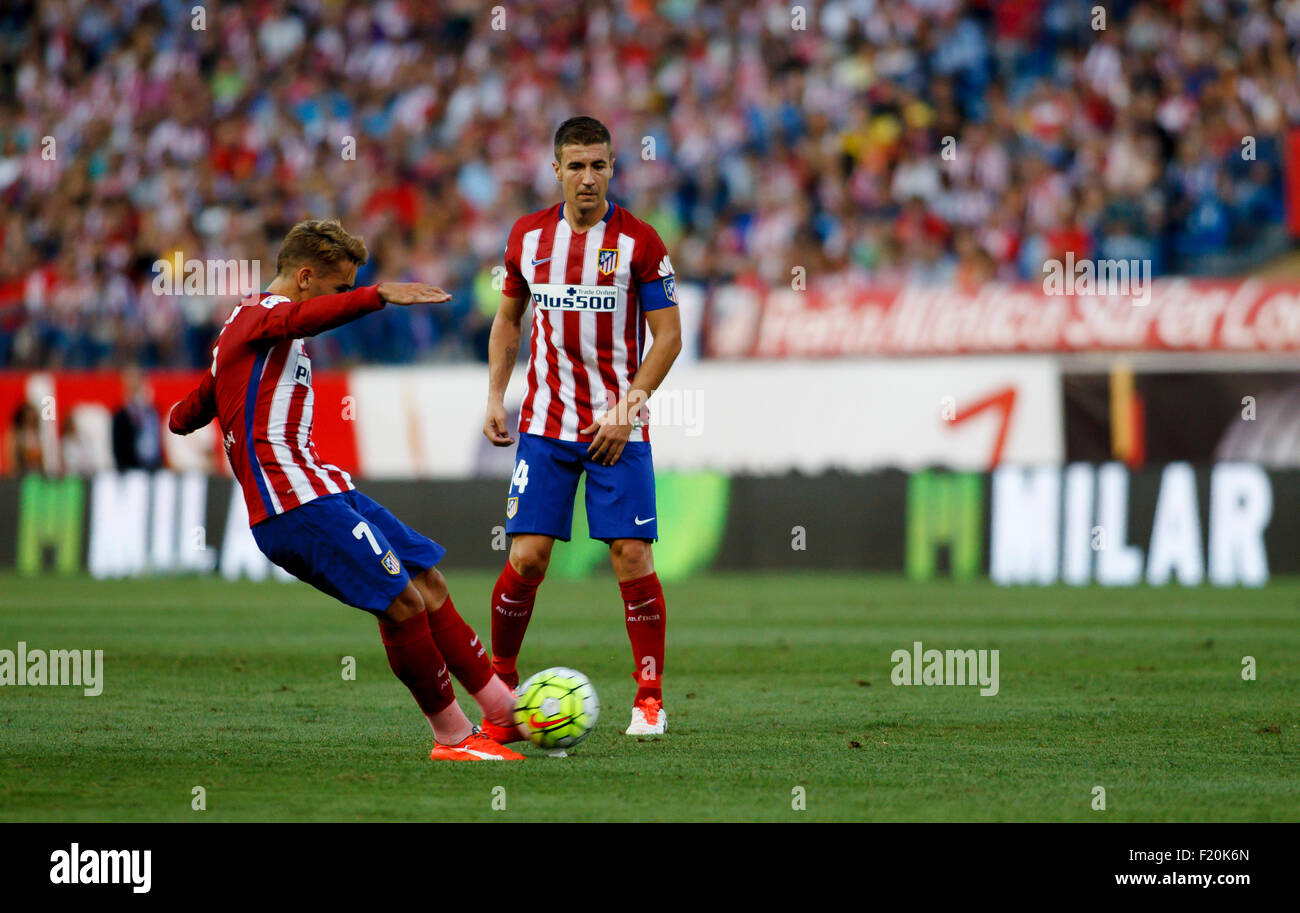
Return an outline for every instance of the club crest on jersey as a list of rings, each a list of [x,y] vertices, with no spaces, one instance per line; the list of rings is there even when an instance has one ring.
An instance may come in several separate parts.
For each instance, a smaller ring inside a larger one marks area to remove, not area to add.
[[[392,576],[398,576],[401,572],[401,565],[390,549],[382,558],[381,563],[385,570]]]
[[[518,496],[512,496],[507,499],[506,515],[508,519],[512,519],[516,515],[518,507]]]
[[[619,259],[619,251],[617,248],[613,249],[602,249],[598,250],[597,269],[598,273],[608,276],[612,274],[616,271]]]

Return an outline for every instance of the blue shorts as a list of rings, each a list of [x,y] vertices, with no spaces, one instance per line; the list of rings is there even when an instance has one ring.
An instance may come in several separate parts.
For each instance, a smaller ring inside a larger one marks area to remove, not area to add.
[[[616,464],[606,467],[588,456],[589,442],[564,441],[521,432],[506,506],[507,534],[542,534],[567,542],[571,537],[573,509],[578,481],[583,472],[587,472],[585,498],[589,537],[607,541],[620,538],[657,540],[657,528],[654,472],[649,441],[628,441]]]
[[[253,536],[260,550],[277,565],[320,590],[352,606],[378,614],[383,613],[408,584],[410,576],[438,563],[445,554],[445,548],[402,523],[386,508],[357,490],[322,496],[279,515],[272,516],[252,527]]]

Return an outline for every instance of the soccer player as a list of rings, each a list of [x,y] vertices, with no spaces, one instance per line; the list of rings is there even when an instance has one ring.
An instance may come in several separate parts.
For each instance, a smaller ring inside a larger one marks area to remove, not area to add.
[[[278,252],[276,276],[265,291],[242,302],[228,318],[214,346],[211,370],[170,415],[170,431],[186,435],[218,419],[229,464],[244,493],[254,540],[271,561],[331,596],[376,615],[391,669],[410,690],[436,737],[431,759],[454,761],[523,760],[523,756],[490,739],[473,726],[456,701],[448,669],[472,695],[488,720],[503,730],[512,725],[513,698],[509,687],[493,674],[485,649],[456,611],[441,573],[435,567],[446,549],[402,523],[385,508],[355,489],[348,473],[320,460],[311,437],[314,404],[310,362],[303,340],[386,306],[448,301],[448,293],[424,283],[388,283],[352,290],[358,266],[369,258],[364,242],[348,234],[337,220],[300,222],[291,229]]]
[[[516,443],[507,430],[504,396],[520,344],[522,318],[530,299],[534,307],[526,392],[520,415],[518,448],[506,504],[507,531],[512,537],[509,555],[492,594],[492,662],[494,671],[512,688],[518,687],[517,658],[556,539],[569,541],[577,480],[586,472],[586,507],[589,536],[607,542],[623,601],[637,684],[628,735],[664,734],[667,724],[662,692],[666,613],[663,591],[654,570],[651,543],[657,539],[654,476],[644,403],[664,379],[682,345],[673,270],[662,240],[651,226],[606,199],[614,162],[609,129],[592,117],[574,117],[561,124],[554,138],[554,169],[564,201],[515,221],[505,251],[505,281],[489,344],[490,380],[484,434],[497,447]],[[511,729],[485,724],[484,732],[503,742],[519,737]],[[642,352],[647,323],[654,341]]]

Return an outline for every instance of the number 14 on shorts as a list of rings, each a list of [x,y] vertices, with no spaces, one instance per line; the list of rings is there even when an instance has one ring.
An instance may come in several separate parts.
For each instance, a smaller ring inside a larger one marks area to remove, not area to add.
[[[528,473],[529,469],[527,461],[519,458],[511,478],[511,493],[507,500],[506,515],[508,519],[513,519],[518,512],[519,498],[525,491],[528,484]]]
[[[513,474],[511,478],[511,486],[512,490],[517,490],[520,494],[524,493],[528,482],[528,464],[526,460],[518,460]]]

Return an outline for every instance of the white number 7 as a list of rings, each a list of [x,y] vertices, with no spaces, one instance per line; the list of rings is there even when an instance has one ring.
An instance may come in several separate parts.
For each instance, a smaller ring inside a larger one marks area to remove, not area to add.
[[[364,537],[369,543],[373,550],[375,555],[380,555],[381,551],[380,547],[369,527],[367,523],[363,521],[357,524],[352,531],[353,537],[359,540]]]

